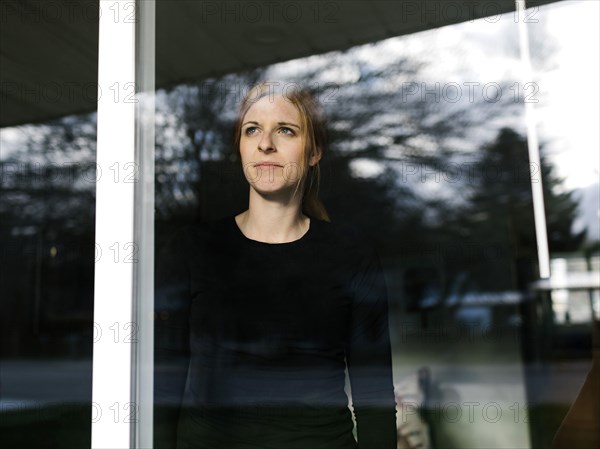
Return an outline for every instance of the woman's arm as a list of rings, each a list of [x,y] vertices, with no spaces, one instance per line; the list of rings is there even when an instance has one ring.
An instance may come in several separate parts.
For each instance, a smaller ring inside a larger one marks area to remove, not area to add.
[[[155,375],[154,379],[155,409],[155,447],[174,448],[176,443],[177,426],[188,371],[190,351],[189,344],[190,277],[189,270],[189,229],[183,228],[170,236],[157,250],[155,275]]]
[[[351,387],[353,407],[357,423],[358,442],[360,449],[397,449],[396,406],[394,392],[388,318],[388,300],[385,282],[378,254],[372,247],[361,249],[360,259],[356,273],[352,281],[353,301],[350,333],[346,351],[346,356]]]

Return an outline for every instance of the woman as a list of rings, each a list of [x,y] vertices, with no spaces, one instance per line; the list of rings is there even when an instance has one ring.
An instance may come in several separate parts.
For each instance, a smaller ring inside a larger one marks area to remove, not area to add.
[[[323,205],[318,199],[319,163],[325,151],[325,124],[314,99],[307,90],[275,91],[273,83],[261,83],[250,90],[242,102],[235,130],[235,143],[249,187],[249,205],[246,211],[179,232],[172,253],[178,257],[164,268],[181,287],[171,295],[182,297],[186,305],[182,318],[173,320],[190,336],[181,367],[189,365],[177,432],[177,445],[182,448],[248,448],[307,449],[396,448],[396,425],[385,285],[377,253],[353,227],[331,223]],[[353,420],[344,386],[346,366],[349,375],[358,442],[353,435]],[[168,348],[157,344],[157,357]]]

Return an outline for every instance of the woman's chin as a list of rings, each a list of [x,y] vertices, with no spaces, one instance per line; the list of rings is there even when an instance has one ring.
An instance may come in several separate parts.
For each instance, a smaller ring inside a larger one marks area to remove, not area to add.
[[[288,196],[292,195],[294,190],[294,186],[286,185],[282,183],[278,182],[257,182],[252,184],[251,184],[253,189],[262,196],[276,197],[283,196]]]

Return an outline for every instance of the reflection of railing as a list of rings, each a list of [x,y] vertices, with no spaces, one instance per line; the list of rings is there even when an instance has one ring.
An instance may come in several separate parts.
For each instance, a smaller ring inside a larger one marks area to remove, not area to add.
[[[535,291],[548,293],[550,300],[555,323],[571,323],[571,319],[570,310],[573,304],[573,295],[569,292],[587,291],[589,296],[589,320],[586,316],[585,321],[600,320],[600,298],[597,292],[600,288],[600,272],[596,271],[582,272],[567,272],[562,265],[553,262],[553,267],[559,266],[562,269],[555,273],[548,279],[543,279],[533,283],[531,287]],[[556,260],[562,262],[564,259]]]
[[[585,262],[586,271],[568,271],[568,260],[564,258],[557,258],[552,260],[552,274],[550,278],[538,280],[530,285],[531,290],[537,293],[541,301],[541,308],[545,313],[541,314],[544,328],[549,331],[558,324],[572,324],[569,312],[572,301],[572,293],[587,291],[589,300],[589,319],[585,318],[584,322],[592,322],[600,320],[600,271],[593,269],[591,256],[584,258],[571,258],[571,261]],[[597,335],[592,334],[594,341],[593,346],[598,348],[599,340]]]
[[[600,272],[577,272],[575,273],[567,273],[567,276],[563,277],[551,277],[547,279],[542,279],[532,284],[532,287],[536,290],[549,290],[564,289],[571,290],[582,289],[586,290],[593,289],[600,289]]]

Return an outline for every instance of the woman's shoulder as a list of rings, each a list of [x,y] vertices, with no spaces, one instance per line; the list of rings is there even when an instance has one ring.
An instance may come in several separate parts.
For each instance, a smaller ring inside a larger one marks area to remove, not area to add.
[[[324,240],[341,249],[351,250],[354,252],[367,252],[375,246],[372,239],[362,228],[355,224],[348,221],[335,220],[329,221],[314,219],[318,230]]]

